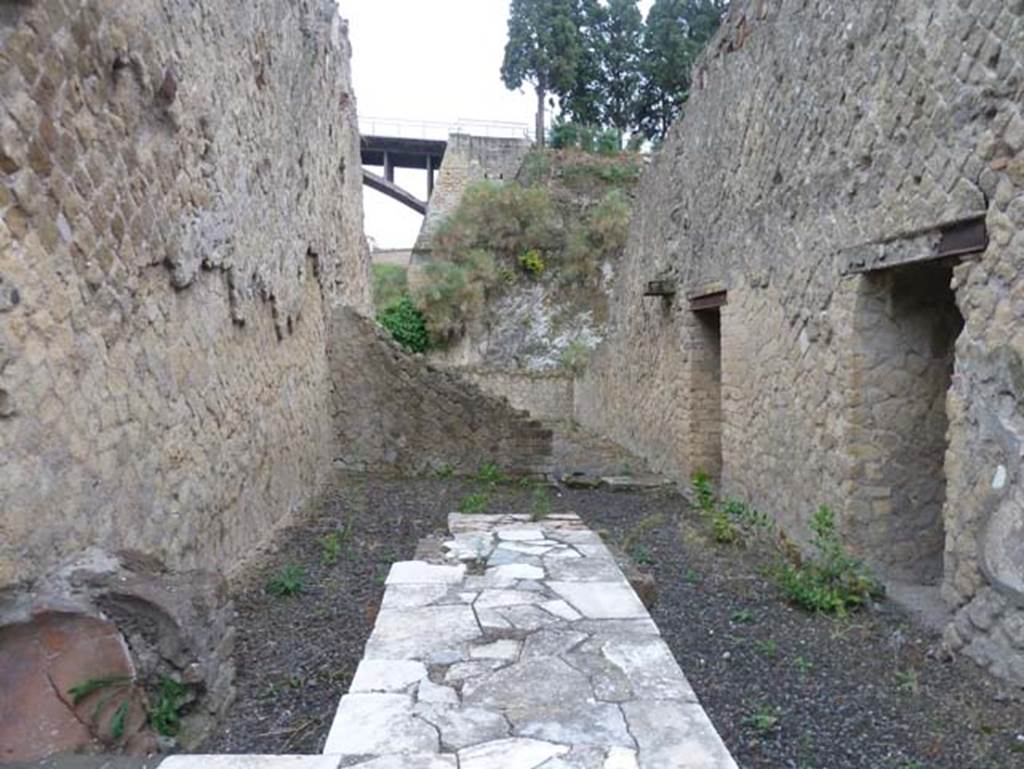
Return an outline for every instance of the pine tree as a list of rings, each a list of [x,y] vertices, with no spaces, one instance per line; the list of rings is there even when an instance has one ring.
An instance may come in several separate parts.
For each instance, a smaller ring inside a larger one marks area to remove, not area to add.
[[[528,83],[533,86],[537,97],[536,129],[538,146],[543,146],[545,103],[549,93],[559,94],[568,92],[574,82],[581,53],[581,38],[577,23],[577,0],[512,0],[508,24],[508,38],[501,73],[504,84],[511,89],[517,89]]]
[[[720,25],[728,6],[727,0],[656,0],[647,17],[644,38],[643,67],[644,83],[640,105],[634,122],[649,139],[662,139],[680,112],[689,95],[691,84],[691,72],[694,62]]]

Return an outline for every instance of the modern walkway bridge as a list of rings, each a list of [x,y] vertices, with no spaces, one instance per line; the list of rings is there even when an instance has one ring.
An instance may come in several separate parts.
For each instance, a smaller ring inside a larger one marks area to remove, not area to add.
[[[396,168],[423,169],[427,174],[428,200],[433,193],[435,174],[440,168],[447,148],[448,136],[454,133],[464,133],[476,136],[517,138],[528,137],[530,132],[525,124],[463,120],[453,123],[372,118],[360,118],[363,181],[365,185],[386,195],[422,215],[426,213],[427,203],[395,183],[394,172]],[[383,168],[383,175],[367,170],[366,166]]]

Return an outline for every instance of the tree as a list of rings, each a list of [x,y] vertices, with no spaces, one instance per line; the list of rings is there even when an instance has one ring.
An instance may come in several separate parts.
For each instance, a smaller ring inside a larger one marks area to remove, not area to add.
[[[536,129],[538,146],[543,146],[545,102],[549,93],[564,93],[570,89],[574,80],[581,50],[580,34],[576,25],[578,0],[512,0],[508,24],[508,40],[501,72],[502,80],[509,89],[517,89],[528,83],[532,85],[537,95]]]
[[[719,27],[728,7],[728,0],[655,0],[647,18],[644,40],[643,69],[644,81],[643,92],[636,122],[641,131],[650,139],[662,139],[688,99],[691,83],[691,71],[695,60]]]
[[[606,57],[603,32],[606,24],[607,11],[597,0],[580,0],[575,10],[574,19],[579,34],[580,50],[572,83],[560,96],[560,105],[563,116],[567,116],[572,122],[582,125],[601,125],[603,117],[601,85],[604,78],[604,62]]]
[[[600,88],[603,124],[612,126],[623,132],[630,130],[634,125],[642,81],[641,71],[643,52],[644,23],[636,0],[609,0],[601,32],[603,55],[603,76]]]

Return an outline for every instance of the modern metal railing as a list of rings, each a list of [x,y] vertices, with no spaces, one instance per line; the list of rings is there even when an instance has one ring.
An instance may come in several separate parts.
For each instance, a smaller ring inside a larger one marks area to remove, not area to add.
[[[388,118],[359,116],[360,134],[365,135],[417,139],[446,140],[451,133],[465,133],[477,136],[497,138],[523,138],[532,139],[532,132],[529,125],[525,123],[461,118],[454,122],[413,120],[398,118]]]

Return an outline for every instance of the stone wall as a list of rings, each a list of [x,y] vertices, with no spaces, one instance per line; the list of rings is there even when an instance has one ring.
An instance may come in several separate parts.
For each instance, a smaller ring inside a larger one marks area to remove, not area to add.
[[[0,585],[32,578],[86,545],[140,549],[165,559],[170,566],[229,568],[315,494],[333,445],[325,349],[329,307],[341,303],[369,310],[368,257],[362,235],[361,179],[346,30],[333,2],[260,0],[198,7],[175,0],[27,0],[0,5],[0,511]]]
[[[527,411],[535,418],[544,420],[563,421],[573,419],[573,379],[571,375],[552,373],[534,373],[518,370],[503,370],[472,368],[457,370],[461,376],[479,386],[481,390],[490,395],[506,399],[512,407]]]
[[[955,616],[946,639],[1001,676],[1024,685],[1024,494],[1021,476],[1024,441],[1024,118],[1024,3],[999,0],[883,0],[866,6],[827,0],[759,0],[738,4],[696,72],[693,96],[643,180],[612,311],[613,335],[594,356],[576,391],[576,416],[678,478],[719,466],[722,490],[774,515],[793,538],[807,542],[807,519],[819,504],[832,505],[849,545],[890,578],[926,582],[941,575],[942,593]],[[990,240],[983,252],[936,260],[964,221],[981,218]],[[724,288],[717,339],[693,309]],[[714,372],[705,352],[720,344],[720,402],[706,401]],[[645,284],[657,278],[675,282],[675,296],[643,297]],[[718,456],[712,424],[716,406],[721,410]]]
[[[334,463],[349,470],[386,469],[407,474],[419,474],[449,468],[473,473],[482,465],[491,462],[509,473],[546,473],[552,457],[552,432],[505,402],[490,396],[457,374],[427,365],[422,356],[409,356],[372,321],[345,307],[335,313],[329,336],[333,392],[331,412],[340,435]]]
[[[456,210],[466,188],[473,183],[485,180],[501,181],[515,179],[526,153],[532,148],[532,142],[527,139],[484,137],[452,132],[449,136],[444,157],[414,250],[414,257],[429,254],[433,235],[442,222]]]

